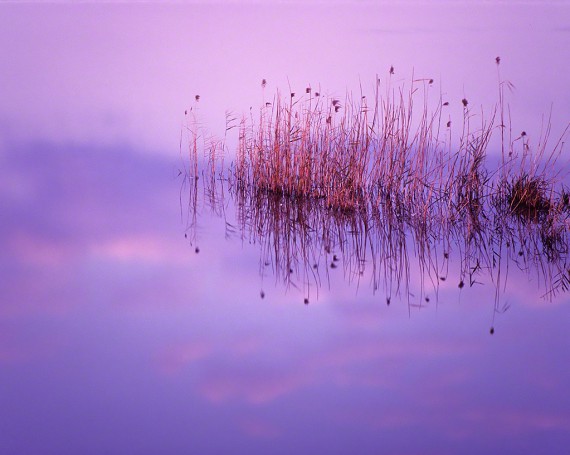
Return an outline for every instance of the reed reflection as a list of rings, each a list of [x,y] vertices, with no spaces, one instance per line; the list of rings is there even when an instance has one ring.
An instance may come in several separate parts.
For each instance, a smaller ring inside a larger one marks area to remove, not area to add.
[[[552,147],[547,146],[550,127],[533,144],[525,131],[515,138],[506,123],[508,108],[504,100],[504,89],[509,84],[499,78],[499,101],[487,114],[474,111],[465,97],[458,102],[462,112],[457,135],[452,135],[452,114],[444,112],[450,103],[440,95],[432,102],[433,79],[412,79],[407,87],[392,84],[392,68],[382,95],[380,78],[371,104],[365,95],[347,95],[343,103],[306,87],[305,97],[275,95],[270,101],[264,101],[256,119],[252,113],[240,121],[228,114],[226,134],[235,128],[239,133],[234,162],[225,170],[226,141],[204,140],[192,118],[186,128],[191,159],[186,181],[189,185],[189,231],[191,241],[196,242],[196,222],[204,206],[225,220],[228,237],[235,234],[260,246],[260,276],[272,275],[286,286],[301,289],[306,303],[317,297],[321,288],[330,285],[334,269],[341,268],[347,281],[358,286],[368,280],[374,292],[384,294],[388,305],[394,296],[405,298],[410,305],[421,305],[437,294],[441,282],[454,279],[458,289],[481,282],[491,282],[495,290],[495,311],[502,311],[501,292],[508,286],[509,268],[515,267],[535,276],[548,299],[570,287],[568,257],[569,191],[564,187],[557,160],[562,152],[564,134]],[[499,136],[493,146],[501,151],[497,159],[487,156],[494,136]],[[203,139],[203,160],[197,138]]]

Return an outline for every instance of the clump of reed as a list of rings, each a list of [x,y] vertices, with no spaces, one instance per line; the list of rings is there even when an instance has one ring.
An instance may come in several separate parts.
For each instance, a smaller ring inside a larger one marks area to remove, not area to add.
[[[511,213],[521,218],[533,221],[538,221],[547,217],[551,209],[550,199],[547,197],[548,193],[548,184],[544,179],[527,175],[523,175],[515,178],[507,183],[507,200]]]
[[[323,199],[332,210],[355,210],[365,205],[372,194],[386,198],[401,197],[410,202],[419,199],[423,205],[427,204],[425,197],[441,173],[440,164],[445,161],[443,149],[434,135],[437,122],[441,115],[440,106],[433,112],[428,112],[427,103],[428,92],[432,85],[431,81],[411,79],[408,91],[387,85],[385,97],[380,96],[379,79],[372,102],[363,93],[356,97],[348,93],[341,102],[339,98],[324,96],[308,87],[302,97],[293,92],[284,97],[278,92],[261,109],[258,118],[243,119],[240,125],[237,151],[232,176],[236,185],[249,185],[256,189],[297,198]],[[413,117],[413,106],[419,89],[424,93],[424,112],[416,124]]]
[[[408,290],[411,251],[416,256],[423,281],[437,288],[448,265],[450,250],[458,250],[461,261],[458,288],[476,283],[476,276],[487,269],[497,290],[502,289],[510,261],[522,268],[537,270],[550,293],[569,286],[568,261],[569,192],[555,186],[563,179],[556,169],[569,125],[553,148],[547,148],[550,122],[534,147],[525,132],[513,140],[503,90],[513,85],[499,78],[499,100],[487,111],[475,109],[467,99],[448,100],[435,88],[433,79],[412,77],[406,82],[395,84],[393,67],[384,79],[376,78],[372,95],[346,93],[343,97],[327,95],[308,86],[303,92],[278,92],[266,99],[267,80],[262,82],[264,100],[258,112],[239,118],[226,114],[226,132],[238,131],[234,161],[225,169],[226,137],[220,142],[200,134],[195,122],[187,127],[190,163],[189,174],[207,176],[204,191],[210,206],[225,215],[223,198],[215,187],[226,185],[237,209],[239,232],[262,246],[261,274],[270,266],[287,285],[319,287],[323,278],[341,263],[346,274],[359,279],[366,264],[371,265],[374,289],[383,284],[389,295]],[[500,150],[499,165],[490,169],[488,151],[492,146]],[[458,121],[452,119],[451,103],[463,113]],[[204,158],[198,157],[198,137],[203,140]],[[335,247],[342,256],[341,262],[329,258]],[[328,267],[321,274],[319,263]]]

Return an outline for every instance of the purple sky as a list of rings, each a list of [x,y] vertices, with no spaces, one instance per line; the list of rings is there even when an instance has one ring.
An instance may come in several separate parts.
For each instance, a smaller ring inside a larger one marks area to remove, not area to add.
[[[357,90],[360,80],[368,93],[378,73],[382,78],[392,64],[396,69],[396,80],[407,81],[414,70],[417,77],[431,77],[451,101],[467,97],[473,105],[490,109],[496,100],[497,78],[494,58],[502,56],[501,75],[517,86],[510,98],[515,126],[538,135],[542,114],[547,114],[553,104],[554,122],[553,135],[559,134],[568,120],[570,99],[563,75],[570,71],[565,51],[570,46],[570,28],[567,5],[551,3],[496,2],[429,2],[386,2],[376,6],[368,2],[326,2],[292,6],[282,5],[228,4],[218,1],[214,4],[70,5],[2,4],[0,41],[4,46],[4,67],[0,75],[0,129],[20,139],[34,136],[57,142],[90,141],[112,145],[120,141],[169,155],[176,146],[182,114],[197,94],[201,94],[200,115],[205,125],[215,134],[223,134],[225,109],[240,114],[261,103],[260,80],[266,77],[270,94],[276,89],[287,90],[288,80],[293,90],[302,91],[308,83],[341,97],[347,89]]]
[[[200,93],[199,118],[212,133],[223,134],[225,109],[243,113],[261,101],[260,80],[267,77],[270,90],[319,85],[332,94],[356,88],[360,77],[365,86],[394,64],[397,77],[409,78],[412,70],[435,78],[452,100],[466,96],[487,107],[496,100],[496,55],[502,56],[502,75],[517,86],[511,97],[513,121],[537,137],[542,116],[553,106],[553,136],[560,133],[570,119],[570,96],[565,75],[570,74],[570,7],[564,5],[441,3],[435,5],[353,2],[342,4],[324,2],[304,5],[31,5],[0,5],[0,43],[3,53],[0,92],[0,453],[29,454],[273,453],[513,454],[563,454],[570,443],[568,295],[549,302],[536,299],[536,279],[512,273],[516,284],[503,295],[512,308],[495,319],[496,333],[491,337],[493,290],[489,284],[459,291],[453,281],[441,286],[438,303],[410,313],[404,300],[385,306],[384,295],[346,285],[340,268],[318,300],[303,306],[301,294],[258,276],[259,245],[224,240],[224,221],[206,216],[198,227],[199,255],[184,237],[185,224],[180,210],[179,145],[183,113]]]

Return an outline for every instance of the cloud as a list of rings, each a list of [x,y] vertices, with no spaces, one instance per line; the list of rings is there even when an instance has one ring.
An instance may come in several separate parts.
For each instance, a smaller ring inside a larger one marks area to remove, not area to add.
[[[485,409],[477,408],[465,414],[464,418],[472,425],[483,425],[491,432],[497,433],[506,436],[512,436],[521,435],[532,431],[557,430],[566,432],[570,431],[570,415],[557,412],[548,412],[536,410],[519,410],[511,408],[501,409]]]
[[[288,368],[269,368],[258,365],[252,368],[247,367],[226,369],[211,370],[204,375],[199,382],[198,388],[203,396],[208,400],[214,403],[220,404],[235,400],[255,405],[267,404],[287,395],[313,382],[313,377],[305,371],[292,371]]]
[[[178,373],[184,368],[197,361],[207,358],[214,351],[214,347],[208,342],[200,340],[180,343],[170,345],[159,352],[156,357],[156,361],[160,371],[164,374],[170,375]]]
[[[178,196],[181,182],[173,178],[175,162],[165,158],[140,154],[126,147],[101,148],[84,145],[35,143],[5,143],[0,151],[0,199],[4,213],[0,225],[0,266],[8,279],[0,282],[0,296],[3,302],[2,311],[21,311],[30,305],[47,310],[83,301],[89,292],[88,282],[94,283],[104,274],[98,273],[88,278],[84,274],[104,266],[106,272],[114,269],[118,277],[129,264],[136,265],[129,270],[130,280],[145,267],[154,268],[158,277],[167,268],[174,271],[187,261],[189,249],[185,248]],[[116,278],[104,286],[109,289],[118,283]],[[148,288],[148,280],[138,286]]]
[[[278,427],[269,421],[258,418],[243,418],[239,423],[240,427],[245,434],[253,438],[260,439],[272,439],[278,437],[281,433]]]

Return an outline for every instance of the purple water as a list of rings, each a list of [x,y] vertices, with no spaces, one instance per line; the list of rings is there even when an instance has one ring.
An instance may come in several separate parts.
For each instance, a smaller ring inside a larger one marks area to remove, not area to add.
[[[341,260],[306,306],[303,291],[287,285],[270,271],[260,275],[261,245],[238,231],[228,236],[224,219],[204,207],[193,238],[189,237],[185,189],[181,192],[186,155],[179,156],[183,113],[200,93],[199,120],[214,134],[223,135],[226,109],[241,114],[261,102],[260,80],[266,77],[271,88],[302,90],[309,83],[338,94],[366,85],[393,65],[403,80],[413,71],[434,77],[448,97],[487,107],[497,99],[495,57],[500,55],[502,76],[517,86],[510,99],[514,124],[537,142],[542,120],[552,110],[553,143],[570,120],[570,94],[567,87],[570,10],[564,3],[426,4],[411,2],[397,5],[348,2],[315,4],[41,5],[0,5],[0,41],[4,55],[0,80],[0,419],[0,452],[8,454],[349,453],[564,454],[570,442],[568,294],[542,299],[545,282],[512,266],[507,287],[501,291],[501,312],[495,312],[495,289],[490,281],[458,289],[458,264],[454,261],[436,296],[428,286],[429,303],[417,291],[410,306],[407,296],[394,297],[387,306],[385,289],[372,290],[368,274],[359,283],[348,280]],[[237,225],[233,203],[227,202],[227,221]],[[411,283],[417,290],[421,281],[412,272]]]

